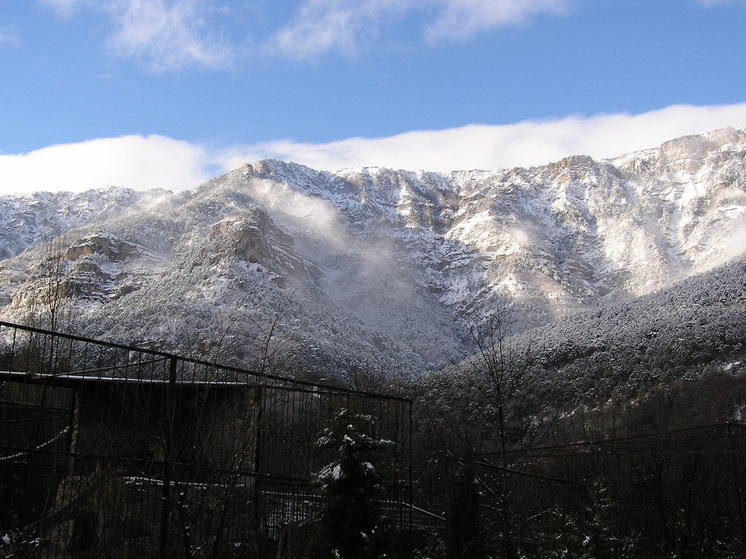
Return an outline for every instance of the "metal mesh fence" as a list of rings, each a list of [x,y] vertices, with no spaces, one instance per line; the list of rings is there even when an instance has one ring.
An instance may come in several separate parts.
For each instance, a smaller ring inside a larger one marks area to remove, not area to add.
[[[502,513],[509,507],[511,516],[485,513],[488,536],[497,555],[520,548],[530,556],[548,555],[548,549],[593,537],[606,552],[595,551],[595,556],[684,557],[740,557],[746,532],[746,497],[743,474],[746,466],[746,424],[729,422],[624,437],[589,439],[508,450],[504,461],[500,451],[482,453],[469,463],[498,496]],[[489,530],[496,525],[503,530]]]
[[[300,534],[319,511],[320,497],[313,477],[331,458],[314,443],[342,409],[371,417],[370,435],[393,442],[379,469],[386,488],[378,504],[387,528],[396,531],[408,530],[411,524],[411,400],[291,380],[149,350],[140,349],[0,322],[0,537],[0,555],[47,558],[88,557],[106,558],[191,557],[276,557],[281,540]]]

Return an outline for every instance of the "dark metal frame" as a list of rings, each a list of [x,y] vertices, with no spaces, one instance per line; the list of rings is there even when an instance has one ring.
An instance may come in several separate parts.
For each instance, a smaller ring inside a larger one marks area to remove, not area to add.
[[[331,458],[313,442],[342,409],[372,417],[371,435],[392,441],[392,450],[380,467],[386,490],[378,505],[389,529],[400,534],[411,530],[412,400],[287,378],[185,357],[0,321],[0,533],[10,534],[4,547],[34,557],[275,557],[280,541],[300,537],[318,510],[320,500],[313,476]]]

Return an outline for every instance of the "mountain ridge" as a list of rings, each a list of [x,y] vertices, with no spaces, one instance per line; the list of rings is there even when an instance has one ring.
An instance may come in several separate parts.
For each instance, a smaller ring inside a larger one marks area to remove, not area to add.
[[[282,345],[295,361],[310,361],[344,371],[357,367],[401,368],[407,371],[437,370],[469,351],[468,330],[506,302],[518,309],[519,329],[543,324],[562,316],[649,293],[720,265],[741,254],[746,244],[746,131],[724,129],[665,142],[661,147],[601,161],[577,155],[544,166],[486,171],[426,172],[369,168],[325,172],[278,160],[263,160],[237,168],[188,192],[113,190],[86,193],[0,197],[0,257],[0,310],[5,318],[44,315],[35,300],[53,261],[61,261],[67,298],[87,334],[114,339],[149,339],[177,350],[222,352],[241,362],[250,361],[268,321],[278,320],[277,336],[293,341]],[[191,327],[189,348],[184,347],[184,326]],[[223,339],[221,348],[211,338]]]

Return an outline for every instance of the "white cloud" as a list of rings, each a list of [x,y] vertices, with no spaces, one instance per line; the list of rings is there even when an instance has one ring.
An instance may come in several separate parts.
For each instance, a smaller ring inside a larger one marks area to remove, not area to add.
[[[559,14],[566,12],[573,2],[569,0],[442,0],[438,3],[443,5],[441,15],[428,27],[427,34],[429,39],[434,40],[443,38],[450,39],[464,39],[478,32],[492,28],[523,23],[529,19],[544,13]]]
[[[435,15],[427,24],[425,35],[429,40],[452,39],[464,39],[478,32],[497,27],[522,23],[535,16],[545,13],[560,13],[565,11],[577,0],[358,0],[354,2],[343,0],[304,0],[291,21],[276,33],[271,43],[272,48],[284,55],[301,59],[313,59],[329,51],[337,50],[347,54],[355,53],[363,40],[377,35],[382,25],[414,12]]]
[[[142,189],[156,187],[179,189],[194,187],[213,175],[238,167],[245,162],[268,157],[294,161],[319,169],[337,169],[347,167],[378,166],[416,170],[488,169],[546,164],[572,154],[584,154],[599,158],[609,158],[633,151],[657,146],[669,139],[728,126],[746,129],[746,103],[720,106],[696,106],[678,105],[637,115],[621,114],[569,117],[540,121],[527,121],[505,125],[472,125],[451,129],[431,131],[415,131],[384,138],[352,138],[324,144],[303,143],[285,140],[230,147],[216,150],[161,136],[128,136],[46,147],[26,154],[0,155],[0,193],[69,189],[78,190],[115,184]]]
[[[265,51],[301,60],[314,60],[329,52],[339,52],[346,55],[355,54],[375,38],[385,27],[410,17],[419,19],[421,26],[421,39],[431,42],[447,40],[462,41],[482,32],[505,26],[524,24],[539,16],[564,14],[587,0],[292,0],[297,6],[290,20],[278,29],[267,30],[270,35]],[[65,17],[73,17],[76,12],[85,9],[105,14],[112,26],[107,43],[111,53],[121,57],[138,59],[155,72],[171,71],[193,65],[216,69],[230,67],[239,48],[237,44],[221,38],[217,31],[220,23],[227,23],[229,14],[240,12],[249,6],[248,0],[230,7],[217,0],[36,0]],[[701,6],[710,7],[732,3],[746,3],[746,0],[694,0]],[[251,22],[243,21],[242,28],[251,29]],[[0,44],[3,44],[3,28],[0,28]],[[16,35],[4,42],[17,41]]]
[[[113,11],[118,26],[110,41],[110,46],[119,54],[126,57],[134,57],[146,60],[153,69],[161,71],[180,68],[193,63],[206,67],[223,67],[230,61],[230,48],[203,35],[204,19],[204,3],[197,0],[180,0],[168,6],[161,0],[126,0]]]
[[[291,22],[276,33],[271,43],[271,48],[284,55],[300,59],[311,59],[333,50],[338,50],[346,54],[352,54],[358,51],[360,40],[376,36],[382,21],[389,20],[425,3],[421,0],[360,0],[353,2],[342,0],[305,0],[297,10]]]
[[[0,26],[0,47],[5,46],[18,48],[21,44],[20,36],[16,28],[12,26]]]
[[[285,140],[232,148],[218,155],[224,168],[237,167],[242,162],[264,157],[270,157],[295,161],[319,169],[335,169],[345,167],[378,166],[418,170],[486,169],[545,164],[573,154],[584,154],[599,158],[609,158],[640,149],[655,147],[672,138],[728,126],[746,127],[746,103],[721,106],[696,106],[680,105],[636,115],[623,114],[576,116],[538,121],[526,121],[505,125],[473,125],[437,131],[414,131],[383,138],[353,138],[322,144],[301,143]]]
[[[71,17],[77,9],[92,9],[103,13],[110,18],[114,28],[108,39],[108,48],[117,56],[140,60],[153,71],[160,72],[175,70],[192,65],[214,68],[222,68],[231,64],[232,52],[228,45],[214,37],[210,28],[210,16],[222,11],[212,9],[208,0],[43,0],[43,3],[53,8],[61,15]]]
[[[69,16],[80,6],[86,1],[84,0],[40,0],[40,4],[46,5],[56,10],[60,15]]]
[[[96,139],[84,142],[51,146],[24,154],[0,155],[0,193],[14,193],[41,190],[80,190],[111,185],[126,186],[138,189],[158,187],[181,189],[195,186],[208,178],[208,163],[204,150],[190,143],[155,135]]]

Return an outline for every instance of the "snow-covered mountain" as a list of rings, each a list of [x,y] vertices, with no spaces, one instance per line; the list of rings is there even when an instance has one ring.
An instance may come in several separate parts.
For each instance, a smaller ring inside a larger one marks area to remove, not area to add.
[[[85,334],[137,343],[163,344],[174,350],[243,363],[256,362],[265,347],[307,367],[351,372],[358,367],[379,367],[407,372],[432,370],[459,359],[469,350],[469,328],[507,301],[515,306],[522,327],[541,324],[574,312],[646,294],[726,262],[746,250],[746,131],[726,129],[670,141],[658,148],[601,161],[577,155],[546,166],[489,171],[413,172],[376,168],[321,172],[299,165],[269,159],[246,165],[190,191],[173,194],[163,191],[141,192],[114,188],[77,194],[66,193],[0,197],[0,308],[5,319],[44,320],[53,278],[62,278],[67,325]]]

